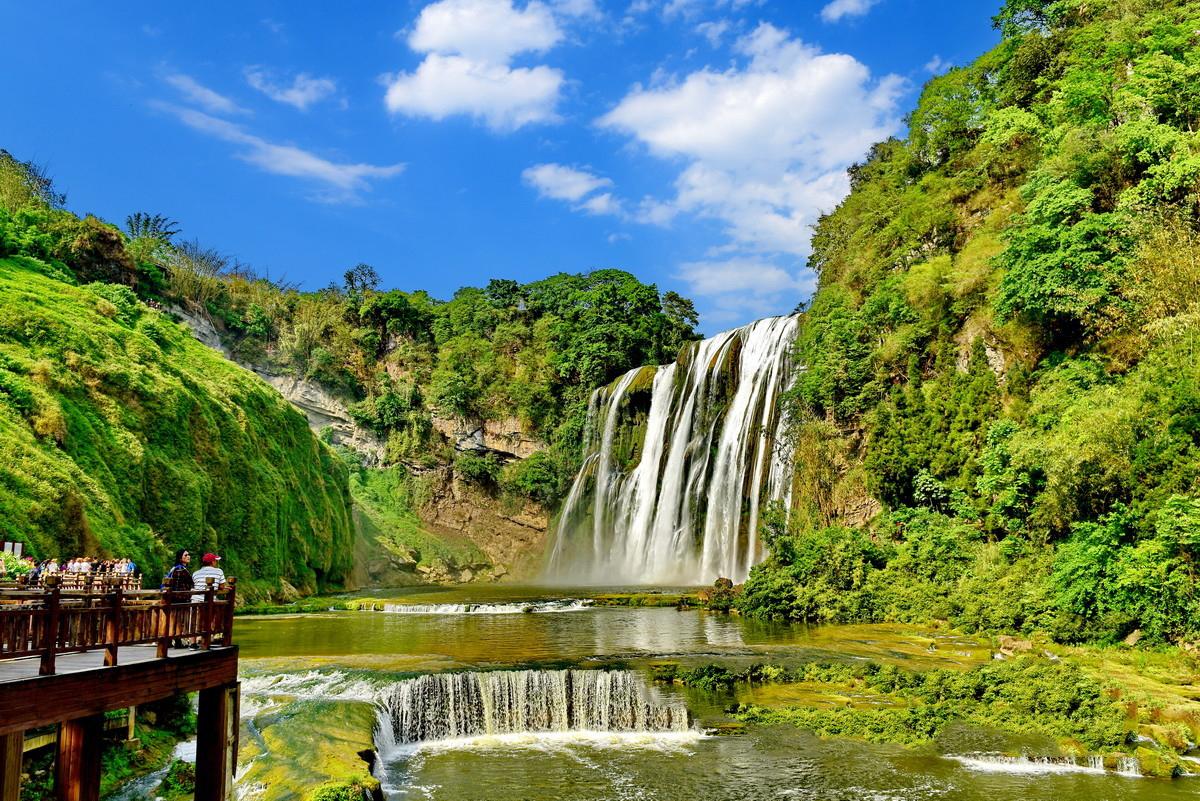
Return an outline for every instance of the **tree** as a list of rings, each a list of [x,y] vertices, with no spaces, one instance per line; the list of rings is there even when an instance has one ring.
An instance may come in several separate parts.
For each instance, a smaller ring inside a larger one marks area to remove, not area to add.
[[[373,291],[377,289],[381,279],[373,266],[364,263],[360,263],[344,272],[343,279],[345,292],[349,295],[358,296],[368,291]]]
[[[20,161],[6,150],[0,148],[0,208],[13,212],[23,208],[42,206],[58,210],[64,209],[66,202],[66,195],[57,190],[45,167],[30,161]]]
[[[180,232],[179,224],[175,221],[160,214],[151,214],[144,212],[137,212],[126,217],[126,229],[131,239],[138,239],[143,238],[155,240],[165,244],[170,244],[174,236]]]

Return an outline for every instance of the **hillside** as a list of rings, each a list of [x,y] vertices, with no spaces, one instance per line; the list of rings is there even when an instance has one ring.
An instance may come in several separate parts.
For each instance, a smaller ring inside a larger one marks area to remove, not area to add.
[[[879,143],[851,172],[852,192],[816,229],[811,264],[819,273],[819,288],[805,312],[797,359],[804,366],[789,400],[798,452],[797,508],[769,528],[775,556],[748,582],[744,609],[761,614],[819,620],[945,619],[969,629],[1041,632],[1064,641],[1138,638],[1189,642],[1200,638],[1200,498],[1200,361],[1200,91],[1200,2],[1087,3],[1010,0],[995,19],[1003,42],[976,61],[930,80],[911,116],[908,138]]]
[[[351,567],[352,541],[346,468],[308,429],[303,417],[258,379],[198,343],[180,326],[140,302],[128,288],[107,284],[75,285],[69,273],[32,258],[0,259],[0,526],[5,539],[26,540],[35,554],[130,556],[152,577],[165,568],[175,547],[218,551],[252,596],[277,588],[283,580],[307,592],[342,582]]]
[[[310,292],[259,275],[230,256],[179,238],[177,224],[158,215],[132,214],[124,231],[92,216],[80,217],[64,209],[65,199],[38,167],[0,151],[0,254],[29,258],[15,263],[118,300],[129,308],[115,319],[136,327],[148,321],[182,320],[211,350],[205,354],[220,370],[197,369],[210,378],[236,369],[215,351],[246,368],[235,374],[265,392],[255,373],[306,413],[310,426],[341,457],[331,464],[328,449],[317,449],[318,471],[343,485],[346,466],[355,513],[337,509],[337,532],[348,517],[361,537],[354,545],[343,539],[312,576],[267,564],[253,563],[254,573],[294,577],[311,591],[317,578],[341,581],[354,563],[353,583],[469,580],[538,570],[549,518],[575,476],[589,392],[633,366],[673,360],[681,345],[696,338],[692,302],[611,268],[578,275],[561,274],[526,284],[496,279],[483,288],[464,287],[446,302],[425,293],[383,289],[375,269],[362,263],[344,271],[341,284]],[[194,464],[164,458],[177,483],[198,483],[200,501],[172,514],[195,516],[195,534],[208,536],[201,508],[217,487],[239,508],[259,502],[242,496],[258,489],[223,470],[219,479],[193,475]],[[260,538],[264,522],[285,539],[307,512],[289,501],[283,522],[240,520]],[[113,520],[138,520],[145,504],[123,489],[113,489],[120,512]],[[191,542],[180,520],[163,530],[155,510],[145,520],[156,532],[170,530],[167,542]],[[319,481],[313,526],[329,526]],[[113,370],[128,369],[137,354],[111,355]],[[301,500],[304,483],[284,474],[282,483]],[[71,533],[40,534],[46,543],[70,543]],[[78,466],[88,478],[102,469],[94,460]],[[172,369],[184,368],[174,351],[161,361]],[[301,434],[292,431],[280,447],[302,444]],[[47,524],[28,518],[18,527],[37,529]],[[199,394],[222,385],[200,380]],[[16,305],[13,319],[23,320],[28,309]],[[308,532],[298,531],[301,551],[308,546]]]

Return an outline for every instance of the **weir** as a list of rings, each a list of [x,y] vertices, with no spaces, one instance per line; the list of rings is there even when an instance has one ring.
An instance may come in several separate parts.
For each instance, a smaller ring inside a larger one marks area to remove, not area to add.
[[[593,732],[681,732],[690,729],[689,714],[683,702],[663,699],[636,674],[628,671],[576,670],[525,670],[517,671],[469,672],[428,675],[399,682],[383,693],[377,744],[383,753],[399,745],[491,735],[582,731]]]
[[[584,460],[560,516],[547,573],[552,580],[591,583],[670,584],[706,584],[721,576],[741,582],[764,554],[757,528],[765,502],[790,502],[791,453],[781,435],[784,422],[778,401],[791,376],[791,352],[799,320],[793,316],[768,318],[690,345],[675,363],[654,368],[636,368],[593,394],[589,407]]]

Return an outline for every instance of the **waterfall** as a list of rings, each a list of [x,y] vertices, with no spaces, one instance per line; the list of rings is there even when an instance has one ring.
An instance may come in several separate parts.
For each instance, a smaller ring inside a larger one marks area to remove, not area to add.
[[[538,614],[583,611],[593,608],[592,601],[585,599],[563,599],[559,600],[498,603],[428,604],[384,604],[382,612],[393,614],[452,616],[470,615]]]
[[[799,322],[795,316],[768,318],[690,345],[675,364],[632,370],[593,394],[589,406],[583,465],[563,506],[547,573],[552,580],[639,584],[706,584],[721,576],[741,582],[764,554],[757,531],[764,502],[790,502],[792,456],[780,434],[784,423],[778,401],[791,376],[790,353]]]
[[[626,671],[576,670],[524,670],[426,675],[396,683],[383,696],[377,744],[384,752],[405,744],[503,734],[582,731],[623,732],[683,732],[691,728],[686,707],[680,702],[665,701],[636,674]]]

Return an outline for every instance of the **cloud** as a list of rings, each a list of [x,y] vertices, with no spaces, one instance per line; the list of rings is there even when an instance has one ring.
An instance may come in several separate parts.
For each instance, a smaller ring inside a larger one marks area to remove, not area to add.
[[[792,272],[769,260],[738,258],[724,260],[698,261],[681,264],[674,277],[685,284],[690,295],[703,298],[705,302],[704,315],[706,323],[727,324],[743,323],[747,318],[767,316],[788,311],[802,298],[810,295],[815,287],[815,276],[807,269]]]
[[[644,197],[632,218],[640,222],[669,226],[682,215],[719,221],[729,239],[709,254],[714,260],[685,264],[678,275],[713,308],[779,313],[796,305],[795,292],[810,286],[801,265],[811,251],[811,230],[821,213],[834,209],[849,189],[846,167],[863,156],[871,145],[901,129],[897,103],[905,82],[893,75],[874,78],[867,67],[849,55],[823,52],[766,23],[734,44],[742,63],[721,71],[705,68],[659,86],[634,86],[616,106],[596,122],[602,128],[626,134],[656,156],[681,165],[671,198]],[[738,306],[730,297],[740,292],[753,300]]]
[[[717,47],[720,43],[723,36],[729,29],[730,23],[724,19],[719,21],[709,21],[701,23],[696,26],[696,31],[705,37],[712,47]]]
[[[827,22],[836,22],[846,17],[864,16],[881,0],[833,0],[821,9],[821,18]]]
[[[229,98],[201,84],[190,76],[180,73],[173,73],[166,76],[164,80],[179,92],[189,102],[199,106],[212,113],[229,115],[249,113]]]
[[[540,196],[572,202],[577,202],[595,190],[614,185],[610,179],[600,177],[586,171],[554,163],[543,163],[525,169],[521,174],[524,181],[538,190]]]
[[[529,167],[522,172],[523,181],[538,190],[539,196],[571,203],[575,210],[594,215],[624,216],[622,203],[610,192],[599,192],[614,185],[610,179],[596,175],[588,171],[555,163],[544,163]]]
[[[192,129],[220,140],[240,146],[239,158],[269,173],[310,180],[322,186],[323,190],[317,197],[323,201],[342,202],[357,200],[360,194],[370,190],[372,181],[392,177],[403,171],[405,164],[380,166],[358,163],[337,163],[295,146],[270,142],[250,133],[238,124],[218,118],[197,110],[158,103],[156,107],[171,114]]]
[[[599,119],[600,126],[630,134],[655,154],[670,159],[682,158],[688,163],[676,180],[676,196],[670,203],[678,211],[695,212],[727,221],[736,240],[756,250],[807,255],[810,226],[819,212],[833,207],[847,190],[844,169],[873,144],[899,129],[896,101],[903,83],[892,75],[874,82],[865,66],[846,54],[823,54],[765,23],[738,43],[738,51],[750,58],[744,68],[717,72],[702,69],[671,85],[650,89],[635,87],[614,109]],[[658,220],[669,219],[659,203],[642,203]]]
[[[510,0],[443,0],[424,7],[408,40],[409,47],[418,52],[461,55],[470,59],[493,63],[507,63],[514,55],[524,52],[545,52],[564,38],[549,8],[534,0],[521,10],[516,9]]]
[[[579,209],[593,215],[615,215],[620,216],[623,212],[621,204],[611,193],[604,193],[591,197],[580,205]]]
[[[414,72],[385,76],[385,104],[389,111],[440,120],[459,113],[479,119],[495,130],[514,130],[527,124],[558,121],[556,108],[564,77],[561,71],[547,66],[513,67],[510,62],[521,53],[541,53],[557,45],[564,37],[549,7],[534,0],[518,10],[510,0],[441,0],[424,8],[407,40],[413,50],[427,55]],[[588,3],[571,2],[570,11],[586,11]]]
[[[932,74],[938,74],[954,65],[950,62],[943,60],[940,56],[935,54],[924,66],[924,70]]]
[[[503,131],[514,130],[530,123],[551,122],[558,119],[555,108],[563,78],[561,71],[544,66],[518,68],[477,62],[461,56],[446,56],[430,54],[414,73],[397,75],[388,81],[385,104],[389,111],[440,120],[460,113],[483,120],[492,129]]]
[[[337,89],[336,82],[328,78],[316,78],[302,72],[294,77],[289,85],[278,83],[268,71],[261,67],[247,67],[244,74],[249,85],[277,102],[293,106],[302,111],[306,111],[308,107],[336,93]]]

